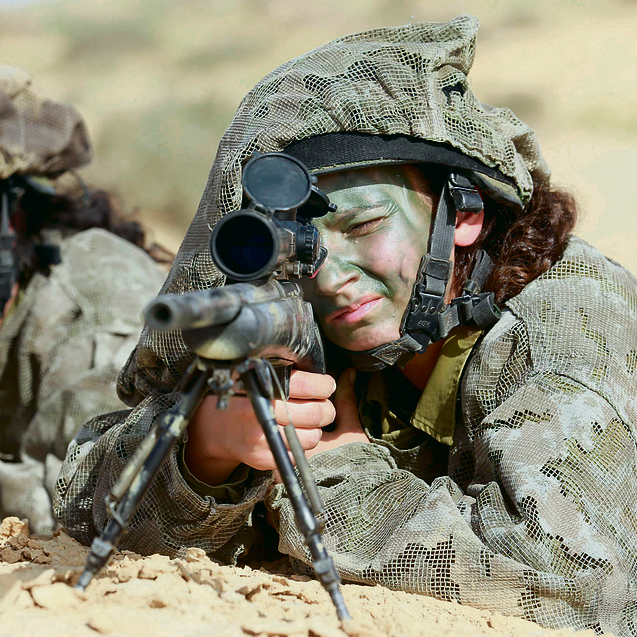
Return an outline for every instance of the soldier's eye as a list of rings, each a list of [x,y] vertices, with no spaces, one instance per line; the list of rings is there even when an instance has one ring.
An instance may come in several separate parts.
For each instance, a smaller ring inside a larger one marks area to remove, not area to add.
[[[364,235],[374,230],[379,226],[383,219],[384,218],[379,218],[360,223],[353,226],[348,230],[348,234],[356,235],[357,236]]]

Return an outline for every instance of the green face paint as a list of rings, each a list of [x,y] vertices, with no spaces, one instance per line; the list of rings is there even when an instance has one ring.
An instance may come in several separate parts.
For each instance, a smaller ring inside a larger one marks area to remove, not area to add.
[[[338,346],[354,351],[363,351],[399,338],[400,323],[408,304],[420,261],[427,249],[432,212],[432,201],[417,170],[410,166],[364,168],[319,177],[318,185],[338,207],[337,211],[314,221],[328,250],[326,262],[315,278],[303,282],[306,299],[312,302],[315,314],[327,337]]]

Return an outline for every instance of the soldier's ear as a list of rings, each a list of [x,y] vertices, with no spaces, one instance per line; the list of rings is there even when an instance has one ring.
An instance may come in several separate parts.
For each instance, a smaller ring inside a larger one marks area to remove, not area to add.
[[[468,246],[473,244],[478,237],[482,228],[484,220],[484,210],[477,214],[473,213],[461,212],[457,212],[455,235],[455,246]]]

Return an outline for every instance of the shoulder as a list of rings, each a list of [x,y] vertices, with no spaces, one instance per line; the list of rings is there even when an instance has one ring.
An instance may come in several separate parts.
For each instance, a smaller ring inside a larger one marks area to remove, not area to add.
[[[623,416],[633,421],[637,407],[634,395],[637,361],[637,279],[628,271],[580,239],[573,236],[564,255],[550,270],[527,286],[519,295],[506,303],[507,307],[523,326],[528,342],[528,353],[534,373],[549,371],[569,377],[601,395]]]
[[[85,322],[125,334],[141,327],[141,312],[146,302],[157,293],[165,277],[165,273],[146,252],[108,231],[94,228],[76,234],[61,243],[61,263],[53,267],[45,287],[40,294],[40,304],[54,302],[59,305],[72,305]]]
[[[628,312],[633,321],[637,316],[637,279],[630,272],[614,261],[601,254],[597,249],[573,235],[563,256],[551,269],[524,288],[520,294],[507,302],[507,306],[517,313],[526,313],[540,305],[547,307],[547,302],[556,307],[578,306],[583,312],[588,306],[591,310],[601,302],[609,311]],[[588,298],[582,298],[585,293]]]
[[[126,279],[144,278],[150,275],[153,280],[159,278],[166,278],[162,270],[145,251],[120,237],[106,230],[97,227],[77,233],[61,243],[62,263],[53,270],[54,277],[67,276],[81,287],[81,283],[84,279],[81,270],[87,266],[93,268],[105,266],[114,271],[126,272]]]

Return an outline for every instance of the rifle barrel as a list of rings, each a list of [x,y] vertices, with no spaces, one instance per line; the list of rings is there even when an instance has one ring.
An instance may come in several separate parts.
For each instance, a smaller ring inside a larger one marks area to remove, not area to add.
[[[219,288],[200,292],[181,295],[163,295],[149,302],[145,309],[146,320],[151,328],[161,331],[173,329],[191,329],[227,323],[236,317],[242,307],[241,299],[223,288]]]

